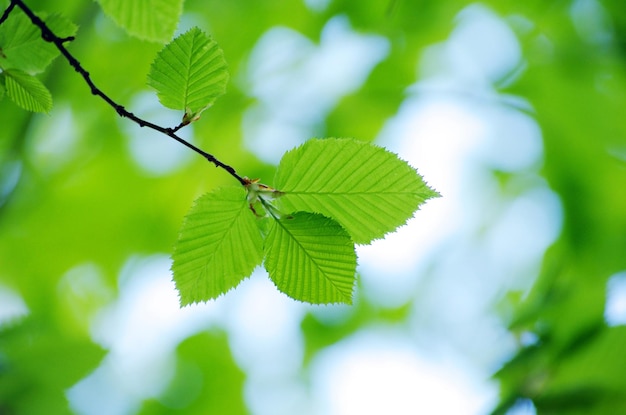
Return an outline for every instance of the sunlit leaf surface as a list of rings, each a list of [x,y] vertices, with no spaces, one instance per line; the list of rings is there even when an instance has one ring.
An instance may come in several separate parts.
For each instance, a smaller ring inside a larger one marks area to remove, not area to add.
[[[262,247],[261,236],[253,214],[249,208],[243,188],[223,188],[199,197],[186,218],[172,256],[174,279],[179,292],[182,305],[214,299],[237,285],[241,280],[250,275],[254,268],[261,263]]]
[[[5,77],[5,83],[7,95],[19,106],[27,110],[37,112],[49,112],[52,107],[52,98],[47,88],[38,79],[19,70],[12,69],[4,71]]]
[[[280,163],[275,180],[275,188],[285,193],[278,201],[284,212],[301,211],[317,212],[337,220],[349,233],[355,242],[363,244],[384,236],[406,222],[413,214],[420,204],[438,194],[428,187],[419,174],[410,166],[396,155],[372,144],[349,139],[314,139],[285,154]]]
[[[265,243],[265,265],[271,279],[282,292],[295,299],[316,304],[339,303],[351,303],[355,277],[356,257],[354,247],[348,234],[334,221],[321,215],[303,212],[299,212],[275,221],[271,227]]]
[[[156,89],[160,101],[165,106],[174,109],[185,110],[187,119],[191,121],[225,92],[225,87],[229,77],[222,51],[215,41],[211,39],[198,28],[193,28],[170,43],[158,54],[152,65],[148,78],[149,85]]]

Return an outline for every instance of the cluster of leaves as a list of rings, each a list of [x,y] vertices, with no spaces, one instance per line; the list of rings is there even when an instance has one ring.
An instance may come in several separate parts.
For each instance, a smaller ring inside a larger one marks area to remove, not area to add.
[[[246,179],[245,189],[237,187],[219,189],[199,198],[186,219],[174,252],[172,269],[182,305],[214,299],[234,287],[245,278],[263,261],[271,279],[282,292],[297,300],[313,303],[351,303],[355,278],[356,258],[354,243],[367,244],[404,224],[424,201],[438,195],[425,184],[415,170],[395,155],[379,147],[352,139],[314,139],[285,154],[278,168],[273,189],[255,180]],[[154,61],[147,80],[155,89],[162,104],[170,108],[185,110],[182,125],[198,120],[202,111],[209,107],[224,90],[228,75],[223,55],[216,43],[196,27],[166,45]]]
[[[403,224],[424,201],[437,195],[409,165],[390,152],[370,144],[348,139],[314,139],[285,154],[280,163],[274,180],[277,190],[251,180],[247,186],[247,194],[240,188],[223,188],[203,196],[197,200],[186,220],[173,256],[175,280],[184,304],[215,298],[238,284],[264,259],[265,268],[278,289],[295,299],[312,303],[351,303],[356,263],[354,243],[366,244]]]
[[[243,178],[243,187],[221,188],[199,198],[187,217],[174,250],[172,270],[182,305],[214,299],[234,287],[245,278],[262,262],[278,289],[294,299],[317,304],[351,303],[357,262],[355,244],[367,244],[404,224],[423,202],[439,195],[427,186],[415,169],[385,149],[353,139],[315,139],[285,154],[278,168],[273,188],[254,180]],[[185,111],[179,129],[198,120],[202,112],[224,93],[229,76],[223,53],[216,42],[195,26],[165,45],[153,62],[148,77],[148,84],[156,90],[160,102],[168,108]],[[3,70],[9,96],[27,110],[48,112],[52,104],[50,94],[38,80],[27,73],[42,70],[57,55],[53,45],[40,41],[36,27],[21,16],[2,26],[0,45],[5,55]],[[102,5],[133,33],[144,33],[147,38],[160,39],[164,34],[155,32],[156,24],[133,17],[145,14],[122,2],[103,1]],[[63,37],[72,36],[77,28],[58,18],[49,19],[51,30],[60,29]],[[157,7],[166,16],[170,9]]]
[[[424,201],[438,195],[425,184],[416,170],[395,155],[379,147],[352,139],[314,139],[284,155],[278,168],[273,188],[254,180],[246,179],[245,188],[235,187],[222,188],[200,197],[187,216],[174,252],[172,269],[182,305],[214,299],[234,287],[245,278],[263,261],[271,279],[282,292],[297,300],[313,303],[351,303],[355,278],[356,258],[354,243],[367,244],[404,224]],[[155,89],[162,104],[170,108],[184,110],[182,125],[198,120],[202,111],[209,107],[224,91],[228,75],[223,55],[216,43],[196,27],[168,43],[154,61],[147,82]]]

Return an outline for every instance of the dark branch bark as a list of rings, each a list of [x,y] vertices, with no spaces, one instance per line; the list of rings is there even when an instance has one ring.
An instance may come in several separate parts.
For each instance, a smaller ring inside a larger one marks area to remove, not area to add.
[[[0,24],[2,24],[8,17],[11,12],[15,6],[15,3],[11,2],[7,8],[0,17]]]
[[[92,94],[101,98],[115,110],[119,116],[130,119],[141,127],[147,127],[168,136],[204,157],[208,161],[218,167],[223,169],[245,186],[248,182],[242,177],[237,174],[234,168],[220,161],[211,154],[206,152],[178,136],[176,132],[185,125],[182,124],[174,128],[166,128],[142,119],[126,109],[121,105],[117,103],[96,86],[92,80],[90,74],[84,69],[80,63],[65,47],[64,43],[71,41],[73,37],[65,38],[61,38],[54,34],[48,26],[21,0],[11,0],[11,2],[0,18],[0,24],[5,21],[15,7],[19,8],[28,16],[32,23],[40,29],[42,33],[42,39],[55,45],[55,46],[74,69],[74,70],[80,74],[89,87]]]

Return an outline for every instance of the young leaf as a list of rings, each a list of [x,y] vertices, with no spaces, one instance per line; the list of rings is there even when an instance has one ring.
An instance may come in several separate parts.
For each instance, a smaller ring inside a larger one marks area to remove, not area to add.
[[[213,103],[220,95],[224,94],[229,75],[222,51],[215,41],[211,39],[198,28],[193,28],[187,32],[179,36],[161,50],[152,64],[148,79],[148,84],[156,89],[160,102],[165,106],[172,109],[185,110],[185,122],[191,122],[198,118],[201,112]]]
[[[3,71],[5,78],[5,83],[7,95],[19,106],[28,111],[41,112],[49,112],[52,107],[52,98],[47,88],[36,78],[21,71],[13,69]]]
[[[0,26],[0,67],[5,69],[14,68],[30,74],[35,74],[43,71],[59,53],[57,48],[50,43],[44,41],[41,37],[41,31],[22,13],[12,13],[8,19]],[[59,15],[52,15],[44,19],[46,23],[57,36],[64,37],[73,36],[78,28],[67,19]]]
[[[367,244],[404,224],[425,200],[438,196],[438,193],[429,188],[414,169],[394,154],[372,144],[352,139],[313,139],[284,155],[276,172],[275,187],[285,193],[276,201],[283,212],[300,211],[317,212],[336,220],[348,231],[355,243]]]
[[[198,198],[184,221],[179,238],[174,248],[172,269],[176,286],[179,292],[181,305],[210,300],[228,291],[249,275],[262,260],[263,244],[260,232],[255,222],[256,218],[249,208],[244,188],[221,188]]]
[[[125,29],[128,33],[141,39],[160,42],[166,42],[170,40],[173,35],[182,11],[183,0],[98,0],[104,12],[109,16],[120,26]]]
[[[265,267],[278,289],[293,299],[318,304],[341,303],[351,303],[355,278],[356,256],[354,246],[347,232],[333,220],[318,214],[303,212],[297,212],[290,216],[273,221],[265,242]]]

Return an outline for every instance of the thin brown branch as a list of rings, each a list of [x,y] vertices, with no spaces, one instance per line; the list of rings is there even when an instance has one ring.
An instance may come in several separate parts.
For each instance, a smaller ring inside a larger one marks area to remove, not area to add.
[[[80,74],[89,87],[92,94],[101,98],[115,110],[119,116],[127,118],[139,125],[141,127],[147,127],[168,136],[204,157],[208,161],[212,163],[216,166],[223,169],[245,186],[247,183],[245,179],[237,174],[234,168],[220,161],[211,154],[206,152],[178,136],[176,132],[185,125],[182,124],[174,128],[166,128],[142,119],[126,109],[121,105],[117,103],[95,85],[88,71],[85,70],[81,64],[67,49],[64,44],[74,39],[73,37],[62,38],[53,33],[51,29],[21,0],[11,0],[11,2],[0,18],[0,24],[5,21],[14,8],[18,7],[28,16],[32,23],[40,29],[42,33],[42,39],[55,45],[56,47],[76,72]]]

